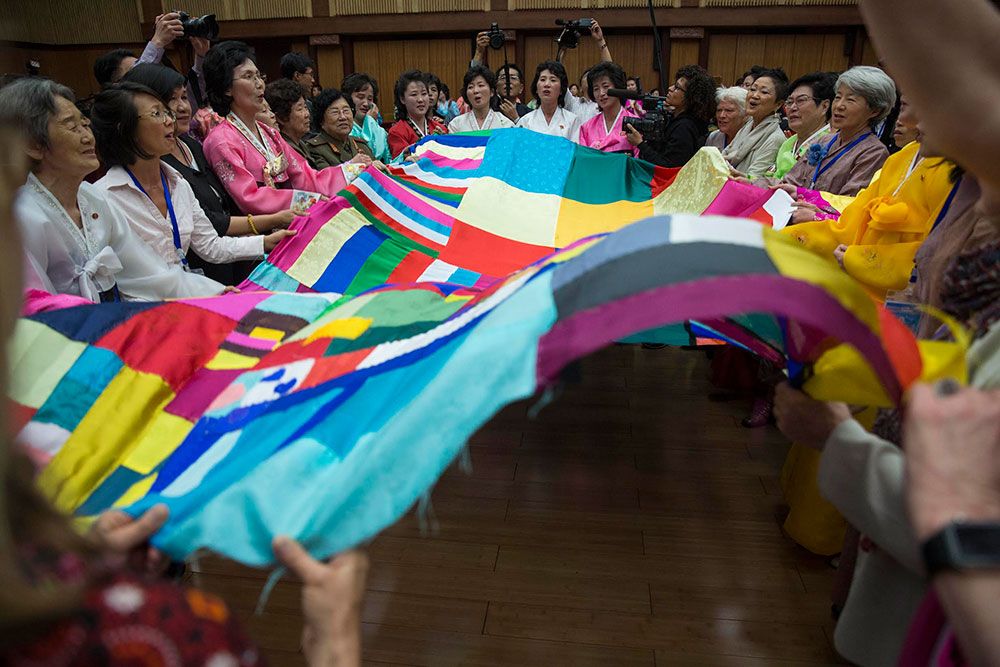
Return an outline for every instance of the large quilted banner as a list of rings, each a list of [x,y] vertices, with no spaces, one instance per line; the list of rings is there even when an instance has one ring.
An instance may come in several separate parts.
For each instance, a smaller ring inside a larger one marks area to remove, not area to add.
[[[499,409],[551,383],[569,362],[628,335],[673,324],[682,332],[697,326],[783,364],[788,359],[813,369],[807,384],[823,397],[892,403],[922,374],[962,371],[941,366],[942,348],[931,354],[832,262],[820,258],[768,228],[781,203],[773,193],[727,182],[723,165],[708,151],[682,170],[661,170],[627,157],[602,155],[560,140],[510,129],[487,136],[448,136],[421,145],[419,161],[382,173],[371,170],[334,199],[294,222],[298,231],[256,270],[240,294],[160,303],[131,303],[54,307],[49,296],[30,300],[10,349],[13,377],[11,395],[21,417],[18,438],[40,465],[39,484],[60,508],[85,519],[113,506],[137,513],[160,501],[170,506],[170,519],[152,542],[177,559],[206,548],[252,565],[270,564],[272,535],[296,536],[318,557],[331,554],[370,539],[425,495],[472,434]],[[750,220],[678,212],[743,214]]]

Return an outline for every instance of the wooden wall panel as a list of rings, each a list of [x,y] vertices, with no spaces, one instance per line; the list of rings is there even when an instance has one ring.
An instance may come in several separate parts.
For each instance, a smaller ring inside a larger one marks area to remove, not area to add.
[[[0,5],[0,40],[46,44],[99,44],[137,41],[142,38],[140,27],[140,13],[136,0],[103,0],[99,3],[93,2],[67,2],[59,0],[33,0],[26,2],[15,0],[4,0]]]
[[[328,0],[330,16],[368,15],[414,13],[468,11],[489,11],[491,7],[491,0]]]
[[[652,35],[605,34],[613,59],[631,76],[640,76],[644,88],[652,88],[657,86],[658,77],[653,66],[654,58],[654,45]],[[578,82],[583,72],[600,61],[600,51],[590,38],[581,41],[580,46],[567,52],[563,60],[571,83]],[[525,42],[525,75],[529,84],[538,63],[553,58],[555,54],[554,37],[550,35],[528,36]],[[499,67],[502,63],[502,59],[495,64],[491,59],[490,66]]]
[[[507,6],[509,10],[551,9],[610,9],[633,8],[644,8],[648,6],[647,0],[507,0]],[[654,7],[674,8],[682,5],[681,0],[653,0]]]
[[[342,46],[319,46],[316,50],[316,61],[318,72],[318,81],[325,88],[339,88],[344,77],[343,58]]]
[[[711,74],[727,86],[733,84],[739,76],[753,65],[782,66],[791,79],[813,71],[842,71],[848,67],[848,57],[844,54],[845,38],[844,33],[816,34],[716,34],[710,36],[708,68]]]
[[[366,72],[377,79],[380,89],[378,103],[383,115],[387,120],[392,118],[393,87],[398,76],[405,70],[414,69],[433,72],[450,87],[453,99],[457,96],[470,59],[470,44],[468,39],[419,39],[415,40],[382,40],[358,41],[354,43],[355,71]],[[328,80],[324,74],[324,83],[329,86]]]
[[[700,40],[672,40],[670,51],[670,62],[667,68],[666,78],[668,86],[674,82],[674,75],[679,68],[685,66],[699,63],[700,45]],[[660,91],[664,96],[666,91]]]
[[[30,59],[39,61],[41,75],[55,80],[73,89],[78,97],[86,97],[98,91],[98,86],[93,76],[93,64],[96,58],[110,50],[110,46],[62,48],[49,46],[12,46],[3,48],[4,56],[0,63],[0,73],[25,74],[24,63]],[[126,43],[115,46],[129,49],[138,55],[145,45],[141,43]]]
[[[184,11],[192,16],[200,16],[206,14],[215,14],[218,20],[245,20],[283,18],[301,18],[312,17],[312,0],[184,0],[182,4],[175,0],[161,0],[162,13],[173,11],[181,5]],[[147,21],[152,21],[153,17],[143,17]]]

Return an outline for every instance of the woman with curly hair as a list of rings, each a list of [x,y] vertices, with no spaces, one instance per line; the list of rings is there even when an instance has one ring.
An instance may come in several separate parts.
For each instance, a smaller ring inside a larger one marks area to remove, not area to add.
[[[705,69],[695,65],[689,65],[677,70],[675,82],[667,91],[667,103],[674,108],[674,113],[665,127],[663,140],[653,144],[645,140],[642,134],[631,126],[625,126],[625,133],[630,144],[637,147],[639,157],[660,166],[671,167],[680,167],[687,163],[705,144],[708,134],[708,126],[715,113],[715,84]]]

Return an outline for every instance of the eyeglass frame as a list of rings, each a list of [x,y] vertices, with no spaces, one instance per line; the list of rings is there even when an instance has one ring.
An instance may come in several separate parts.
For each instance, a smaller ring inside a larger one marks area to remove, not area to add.
[[[160,122],[165,125],[169,122],[175,122],[177,118],[176,113],[169,109],[159,110],[155,109],[145,114],[137,114],[137,117],[142,118],[149,118],[155,122]]]
[[[798,108],[807,101],[813,101],[816,106],[818,106],[822,100],[813,96],[801,96],[798,98],[787,98],[783,106],[786,108]]]

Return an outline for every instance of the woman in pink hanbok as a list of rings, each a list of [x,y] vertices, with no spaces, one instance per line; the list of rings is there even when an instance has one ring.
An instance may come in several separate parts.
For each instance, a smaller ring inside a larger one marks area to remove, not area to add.
[[[316,202],[334,196],[365,168],[360,164],[346,164],[317,171],[288,146],[278,131],[257,121],[256,116],[264,106],[264,78],[255,65],[253,49],[241,42],[227,41],[218,44],[209,51],[204,64],[207,93],[213,109],[225,120],[210,131],[204,142],[204,150],[209,162],[235,202],[244,213],[256,215],[273,213],[290,208],[302,216]]]
[[[628,140],[623,131],[622,123],[625,118],[637,118],[637,114],[623,107],[621,99],[608,95],[608,90],[613,88],[624,89],[626,84],[626,76],[624,70],[614,62],[603,62],[591,68],[588,78],[591,95],[602,112],[587,121],[581,127],[579,137],[580,144],[606,152],[619,152],[634,156],[638,156],[638,151]]]

